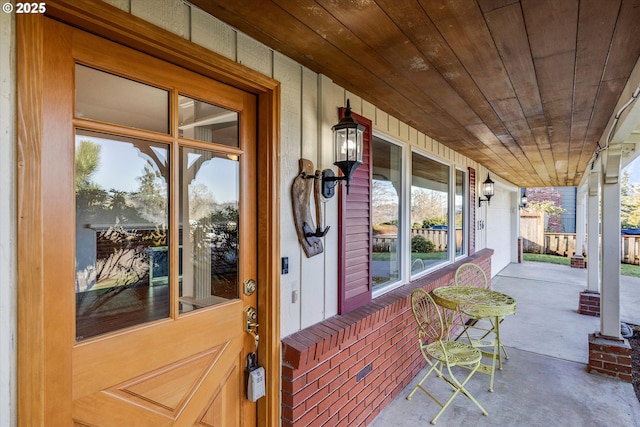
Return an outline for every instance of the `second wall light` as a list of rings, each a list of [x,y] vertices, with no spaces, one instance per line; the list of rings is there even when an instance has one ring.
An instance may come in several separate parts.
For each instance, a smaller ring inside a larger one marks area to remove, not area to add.
[[[483,182],[482,189],[482,193],[484,197],[479,197],[478,207],[482,207],[482,202],[486,201],[489,206],[490,204],[490,200],[494,195],[494,183],[491,179],[488,172],[487,179]]]

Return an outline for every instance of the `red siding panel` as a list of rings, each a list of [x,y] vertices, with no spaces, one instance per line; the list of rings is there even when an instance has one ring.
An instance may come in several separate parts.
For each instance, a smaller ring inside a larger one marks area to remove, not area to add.
[[[371,121],[361,116],[352,113],[353,117],[365,127],[363,142],[363,163],[355,172],[350,184],[349,196],[347,195],[344,185],[340,185],[338,192],[339,202],[339,258],[338,262],[339,314],[345,314],[371,301],[372,286],[371,273],[371,188],[372,170],[370,162],[371,152],[372,125]],[[343,116],[345,110],[340,108],[339,117]]]
[[[474,168],[468,167],[469,191],[469,215],[468,238],[469,245],[468,252],[469,256],[475,255],[475,241],[477,225],[476,222],[476,172]]]

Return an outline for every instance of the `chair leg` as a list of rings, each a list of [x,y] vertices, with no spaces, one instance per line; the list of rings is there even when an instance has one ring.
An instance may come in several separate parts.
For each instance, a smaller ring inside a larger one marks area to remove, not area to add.
[[[447,367],[449,374],[449,378],[445,378],[449,384],[454,390],[454,392],[445,403],[440,410],[436,415],[431,421],[431,424],[436,424],[437,420],[457,395],[461,392],[467,397],[481,410],[483,415],[488,415],[487,411],[480,404],[471,394],[465,387],[466,384],[477,370],[480,365],[478,362],[464,380],[462,383],[458,381],[451,371],[450,367]]]
[[[441,369],[438,368],[438,364],[441,362],[427,362],[432,366],[428,371],[423,377],[416,385],[410,393],[406,398],[406,399],[410,401],[415,392],[419,389],[424,392],[439,403],[422,385],[429,375],[435,370],[440,378],[442,376]]]

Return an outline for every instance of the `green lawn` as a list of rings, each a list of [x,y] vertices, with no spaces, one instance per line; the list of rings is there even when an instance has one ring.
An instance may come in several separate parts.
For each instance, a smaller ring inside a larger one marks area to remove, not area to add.
[[[535,254],[529,253],[524,253],[522,258],[526,261],[531,261],[552,263],[557,264],[570,265],[570,258],[566,257],[550,255]],[[621,274],[627,276],[640,277],[640,266],[636,265],[628,264],[621,264]]]
[[[446,252],[438,252],[422,253],[418,253],[412,252],[411,255],[412,259],[421,258],[419,259],[427,260],[442,259],[446,259],[447,255]],[[392,254],[388,252],[374,252],[371,259],[381,261],[390,261]],[[393,254],[393,259],[395,259],[395,254]]]

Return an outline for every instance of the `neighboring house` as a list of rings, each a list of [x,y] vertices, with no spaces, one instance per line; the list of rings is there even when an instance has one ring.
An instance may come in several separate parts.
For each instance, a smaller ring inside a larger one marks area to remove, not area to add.
[[[534,188],[526,188],[527,197],[529,202],[537,202],[550,201],[557,207],[562,209],[562,213],[549,215],[546,230],[551,232],[564,233],[576,233],[576,209],[577,187],[536,187]]]
[[[452,285],[455,268],[466,261],[479,264],[490,278],[517,258],[519,188],[544,181],[532,171],[565,164],[516,143],[518,131],[552,145],[538,94],[530,106],[520,104],[511,86],[484,95],[468,76],[458,83],[473,90],[441,94],[444,77],[421,73],[434,69],[421,58],[409,58],[414,78],[437,82],[429,96],[457,109],[470,98],[481,99],[480,117],[470,109],[441,116],[427,128],[422,118],[445,111],[427,102],[400,99],[390,88],[405,81],[376,69],[360,69],[371,84],[383,85],[383,95],[358,87],[350,76],[333,79],[280,52],[281,44],[293,43],[292,22],[272,22],[274,32],[285,31],[287,37],[265,36],[273,45],[267,46],[227,23],[239,15],[225,7],[240,7],[261,21],[263,5],[290,17],[276,2],[193,2],[219,11],[219,18],[181,0],[122,0],[77,2],[50,0],[32,14],[2,14],[0,43],[2,86],[0,132],[0,424],[9,426],[118,425],[214,425],[231,426],[356,425],[368,423],[423,367],[407,302],[410,289]],[[321,199],[317,214],[329,231],[322,237],[305,236],[322,251],[309,258],[302,248],[294,218],[292,185],[300,173],[300,159],[309,159],[316,170],[335,169],[332,128],[344,113],[347,99],[364,132],[364,156],[347,192],[340,181],[335,198]],[[609,152],[595,157],[597,173],[585,173],[587,159],[572,158],[571,179],[601,199],[614,204],[620,160],[615,154],[622,140],[616,132]],[[640,81],[635,50],[621,59],[610,80],[593,82],[611,98],[604,111],[579,110],[584,122],[599,113],[598,134]],[[396,239],[386,253],[373,253],[372,218],[382,218]],[[245,373],[259,363],[265,369],[265,397],[247,399]],[[439,244],[411,251],[412,223],[436,219],[438,227],[419,231]],[[615,312],[603,302],[603,335],[617,337]],[[509,81],[516,75],[534,76],[513,62],[499,73]],[[496,68],[477,69],[487,88],[494,86]],[[329,62],[310,47],[302,56],[325,66]],[[607,224],[603,232],[605,266],[612,233]],[[496,183],[489,204],[482,187],[489,177]],[[440,63],[447,78],[458,79],[448,68],[456,59],[451,57]],[[496,62],[511,47],[498,45],[489,55]],[[615,289],[616,279],[606,267],[603,282]],[[626,122],[617,132],[632,131],[638,124]],[[475,14],[493,12],[473,3]],[[354,11],[366,15],[360,4],[350,4]],[[603,224],[616,222],[605,213]]]

